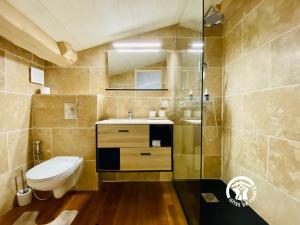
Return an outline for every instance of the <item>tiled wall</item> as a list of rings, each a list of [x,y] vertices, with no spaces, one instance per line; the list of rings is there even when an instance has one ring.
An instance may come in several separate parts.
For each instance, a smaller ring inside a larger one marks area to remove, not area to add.
[[[77,185],[77,190],[97,190],[98,186],[96,170],[95,153],[95,128],[94,124],[101,115],[101,110],[98,109],[98,103],[97,95],[34,95],[32,101],[33,141],[37,140],[41,141],[40,150],[41,148],[41,160],[46,160],[56,156],[67,155],[84,157],[85,161],[84,160],[83,172]],[[68,120],[64,118],[64,103],[77,103],[77,119]]]
[[[25,171],[32,166],[33,157],[32,148],[32,136],[31,105],[32,94],[35,93],[35,90],[40,88],[40,85],[29,83],[29,67],[34,66],[40,68],[44,67],[44,61],[27,51],[17,47],[0,36],[0,184],[0,215],[11,209],[14,204],[16,189],[15,191],[14,177],[18,175],[19,188],[21,188],[21,181],[20,177],[21,170]]]
[[[232,177],[239,175],[247,176],[253,179],[257,187],[257,197],[253,204],[254,209],[271,225],[291,225],[300,224],[300,112],[300,69],[299,65],[300,55],[300,9],[298,0],[257,0],[247,1],[233,0],[225,10],[224,53],[225,74],[224,79],[224,104],[223,161],[222,176],[227,183]],[[230,2],[225,0],[224,4]]]

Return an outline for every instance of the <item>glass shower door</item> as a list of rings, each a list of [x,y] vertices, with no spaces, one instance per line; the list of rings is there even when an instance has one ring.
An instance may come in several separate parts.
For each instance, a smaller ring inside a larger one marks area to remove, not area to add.
[[[174,142],[174,150],[173,154],[174,160],[174,167],[173,182],[178,195],[190,225],[200,225],[200,183],[202,167],[201,160],[201,142],[202,136],[201,132],[202,90],[202,66],[203,42],[201,29],[197,29],[181,28],[181,34],[179,31],[176,40],[176,61],[175,82],[174,105],[175,109]]]

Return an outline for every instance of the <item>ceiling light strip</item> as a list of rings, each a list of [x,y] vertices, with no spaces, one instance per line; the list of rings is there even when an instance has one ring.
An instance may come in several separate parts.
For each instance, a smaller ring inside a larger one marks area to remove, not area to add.
[[[118,48],[159,48],[161,47],[161,43],[159,42],[114,42],[113,45],[113,47]]]
[[[127,49],[125,48],[123,49],[116,49],[117,52],[134,52],[138,53],[147,52],[159,52],[162,50],[160,49],[143,49],[127,48]]]

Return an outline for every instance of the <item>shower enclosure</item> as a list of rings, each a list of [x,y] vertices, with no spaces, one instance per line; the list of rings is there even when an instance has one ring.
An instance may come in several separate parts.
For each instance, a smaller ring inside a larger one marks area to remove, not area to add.
[[[174,101],[176,120],[175,118],[174,133],[174,173],[173,177],[174,185],[188,220],[191,225],[199,224],[200,201],[199,196],[201,173],[202,169],[201,156],[201,148],[202,130],[201,126],[202,108],[202,69],[201,65],[202,57],[201,51],[192,50],[187,46],[191,46],[195,43],[203,43],[201,37],[193,37],[177,38],[177,58],[178,66],[175,73],[176,77],[175,101]],[[188,43],[185,49],[180,48],[183,43]]]
[[[221,159],[220,130],[220,122],[222,95],[222,57],[221,46],[218,50],[218,45],[222,46],[222,37],[212,36],[206,33],[210,28],[204,29],[204,22],[206,26],[221,22],[223,15],[219,13],[215,7],[210,7],[204,20],[204,3],[202,0],[194,1],[195,7],[199,9],[199,19],[196,26],[189,28],[182,28],[183,31],[178,33],[176,40],[176,61],[175,82],[174,105],[175,112],[174,139],[174,169],[173,182],[188,221],[190,225],[200,225],[201,198],[206,197],[201,191],[203,185],[211,180],[220,178]]]
[[[199,225],[200,221],[200,181],[202,173],[201,152],[202,126],[201,124],[202,110],[203,82],[202,69],[203,53],[202,20],[198,20],[198,25],[192,29],[182,29],[185,31],[178,35],[176,39],[176,58],[175,81],[174,106],[175,112],[174,139],[174,168],[173,183],[187,218],[190,225]],[[203,3],[199,0],[199,13],[203,7]]]
[[[264,225],[268,224],[250,207],[239,208],[231,204],[227,197],[227,190],[225,180],[226,174],[221,176],[222,155],[221,150],[221,132],[223,91],[226,87],[226,75],[223,84],[223,24],[224,16],[220,10],[220,5],[212,6],[206,5],[199,1],[197,6],[197,0],[193,3],[203,17],[197,21],[198,26],[191,28],[184,28],[178,35],[176,41],[176,61],[174,105],[175,109],[174,144],[174,165],[173,182],[187,219],[190,225],[219,225],[223,224],[240,225]],[[234,196],[238,196],[239,191],[243,189],[247,193],[248,189],[244,189],[243,184],[238,184],[240,189],[235,192],[228,190]],[[228,118],[228,103],[224,111],[224,117]],[[228,163],[224,159],[223,170],[227,169]],[[224,132],[223,137],[227,138],[228,133]],[[208,0],[203,3],[217,2]],[[202,9],[207,13],[201,14]],[[233,143],[237,140],[229,140]],[[230,143],[224,142],[225,145]]]

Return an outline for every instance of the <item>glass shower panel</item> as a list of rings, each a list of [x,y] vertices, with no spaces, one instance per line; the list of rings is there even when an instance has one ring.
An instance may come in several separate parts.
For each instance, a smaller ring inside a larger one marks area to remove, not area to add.
[[[184,28],[185,34],[181,37],[177,37],[176,42],[176,59],[175,82],[174,104],[175,112],[174,139],[174,173],[173,177],[174,185],[190,225],[199,225],[200,221],[200,183],[202,166],[201,163],[201,126],[202,74],[202,53],[203,43],[201,31]]]
[[[176,56],[177,65],[175,73],[175,81],[176,85],[175,92],[175,126],[174,131],[175,135],[174,140],[175,140],[174,149],[174,180],[189,179],[200,179],[200,171],[201,127],[201,89],[202,83],[201,68],[198,63],[201,59],[201,51],[191,51],[194,43],[202,43],[200,38],[177,38],[177,49]]]
[[[176,39],[175,69],[174,92],[174,143],[173,156],[174,162],[173,183],[188,221],[189,225],[200,225],[200,181],[202,177],[202,131],[201,117],[203,116],[202,109],[203,77],[202,71],[203,57],[203,11],[204,7],[203,0],[190,1],[184,14],[186,17],[188,14],[189,19],[178,24]]]

